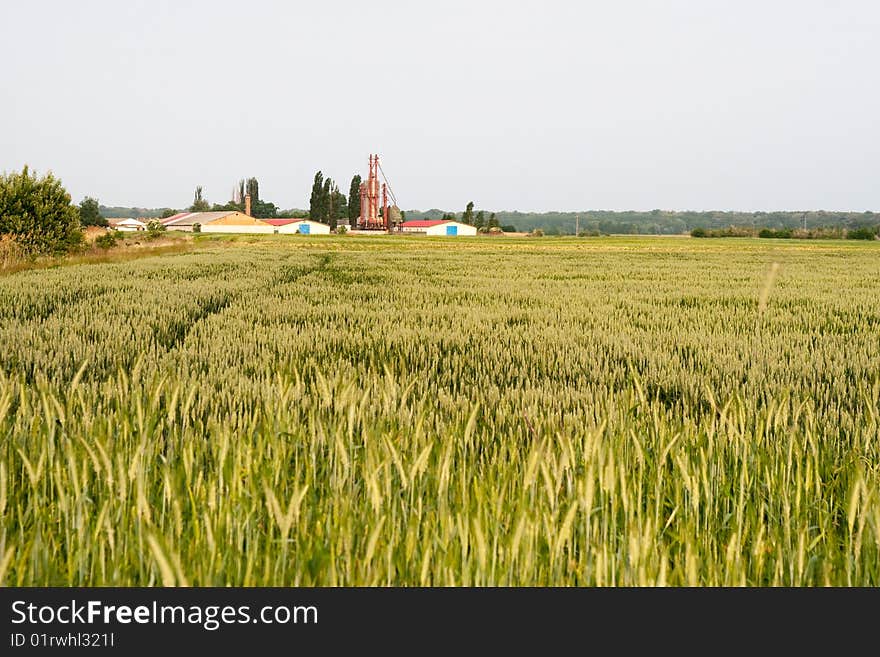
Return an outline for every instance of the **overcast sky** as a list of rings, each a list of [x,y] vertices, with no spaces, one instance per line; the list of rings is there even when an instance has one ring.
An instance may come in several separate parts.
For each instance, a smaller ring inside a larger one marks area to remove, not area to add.
[[[470,199],[485,209],[534,211],[600,209],[880,210],[880,4],[874,0],[669,0],[398,2],[375,0],[352,2],[20,1],[0,0],[0,171],[25,165],[59,175],[76,201],[89,194],[107,205],[186,207],[199,183],[210,202],[226,202],[238,178],[258,176],[262,197],[282,207],[307,207],[312,178],[319,168],[346,192],[353,173],[366,174],[368,153],[377,151],[402,208],[461,210]]]

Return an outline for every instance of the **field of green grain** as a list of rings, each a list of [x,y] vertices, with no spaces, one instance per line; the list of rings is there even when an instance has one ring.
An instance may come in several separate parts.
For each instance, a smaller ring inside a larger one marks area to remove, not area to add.
[[[0,585],[880,585],[880,244],[659,238],[519,239],[348,238],[201,239],[193,251],[115,263],[70,266],[0,275]]]

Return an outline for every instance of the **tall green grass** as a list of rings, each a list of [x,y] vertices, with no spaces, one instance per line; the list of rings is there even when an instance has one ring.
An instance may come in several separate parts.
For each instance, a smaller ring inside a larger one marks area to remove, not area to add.
[[[198,251],[129,262],[17,273],[0,279],[0,579],[3,585],[876,585],[880,583],[880,308],[875,279],[880,248],[870,244],[765,244],[748,240],[703,244],[687,240],[423,240],[330,238],[204,244]]]

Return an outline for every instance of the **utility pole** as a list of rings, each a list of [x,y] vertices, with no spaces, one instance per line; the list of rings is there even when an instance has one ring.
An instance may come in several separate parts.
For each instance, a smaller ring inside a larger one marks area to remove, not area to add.
[[[576,227],[575,236],[578,237],[579,235],[579,214],[580,213],[576,214]]]

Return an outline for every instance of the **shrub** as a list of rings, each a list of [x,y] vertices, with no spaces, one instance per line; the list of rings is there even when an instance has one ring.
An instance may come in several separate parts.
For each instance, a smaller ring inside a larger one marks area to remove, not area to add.
[[[155,239],[159,237],[162,233],[166,231],[166,226],[156,219],[151,219],[147,224],[147,235],[149,239]]]
[[[84,242],[79,222],[79,209],[71,204],[71,198],[58,179],[49,173],[39,178],[25,166],[21,173],[16,173],[0,175],[0,235],[10,236],[17,242],[23,255],[29,256],[42,255],[61,255],[81,248]]]
[[[342,235],[346,234],[348,231],[347,227],[343,225],[339,225],[336,230],[336,234]]]
[[[11,236],[0,236],[0,269],[1,269],[16,263],[23,258],[20,246]]]
[[[201,224],[197,222],[193,224],[192,228],[192,232],[195,233],[201,233]]]
[[[793,233],[791,229],[785,228],[777,230],[768,228],[764,228],[759,231],[758,236],[760,238],[790,239],[793,237]]]
[[[725,228],[714,229],[696,228],[691,232],[692,237],[718,238],[731,237],[753,237],[757,234],[754,229],[750,227],[738,226],[729,226]]]
[[[876,239],[878,233],[877,228],[863,227],[849,230],[846,235],[846,239],[861,240],[872,240]]]
[[[116,245],[117,241],[122,237],[120,232],[116,230],[111,230],[95,239],[95,246],[104,250],[109,249]]]

